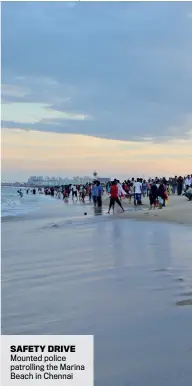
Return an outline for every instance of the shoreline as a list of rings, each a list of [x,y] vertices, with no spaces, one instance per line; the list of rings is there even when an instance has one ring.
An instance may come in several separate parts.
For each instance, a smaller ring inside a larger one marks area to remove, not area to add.
[[[124,214],[118,213],[119,207],[115,206],[116,213],[114,214],[107,215],[108,202],[108,198],[106,195],[103,199],[103,208],[101,216],[110,216],[110,219],[129,219],[139,221],[174,223],[182,225],[192,225],[192,209],[191,202],[187,200],[184,196],[169,196],[168,204],[165,208],[159,209],[158,208],[152,209],[149,208],[149,200],[147,197],[143,198],[143,205],[139,207],[135,207],[132,203],[128,203],[127,199],[121,201],[125,210]],[[90,216],[94,218],[96,214],[94,211],[93,204],[86,203],[85,205],[81,203],[72,203],[66,204],[59,200],[52,200],[50,206],[50,201],[45,204],[37,211],[21,215],[13,215],[1,217],[1,222],[2,224],[21,221],[41,221],[50,220],[56,223],[62,219],[67,219],[73,220],[74,206],[78,209],[78,213],[74,216],[75,219],[83,217],[85,220],[90,219]],[[86,207],[87,217],[82,216]]]

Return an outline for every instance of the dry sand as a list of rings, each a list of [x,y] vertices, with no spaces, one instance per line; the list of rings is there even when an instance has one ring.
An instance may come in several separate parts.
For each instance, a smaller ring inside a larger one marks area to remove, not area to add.
[[[149,210],[149,199],[146,197],[142,199],[143,203],[142,207],[136,207],[134,211],[134,203],[129,204],[127,198],[122,201],[124,207],[126,211],[122,216],[122,218],[128,218],[138,220],[156,221],[171,222],[188,225],[192,225],[192,201],[188,201],[184,196],[170,196],[168,203],[165,208],[159,209],[158,208]],[[108,200],[107,198],[104,200],[105,204]]]

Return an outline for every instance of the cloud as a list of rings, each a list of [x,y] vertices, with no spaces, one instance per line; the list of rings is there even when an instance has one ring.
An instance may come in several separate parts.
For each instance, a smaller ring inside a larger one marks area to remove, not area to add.
[[[191,14],[191,5],[185,2],[175,3],[150,2],[145,4],[132,2],[106,3],[88,3],[36,2],[16,4],[12,3],[2,3],[2,79],[5,89],[2,100],[6,105],[6,118],[3,123],[4,127],[15,128],[21,122],[21,127],[33,130],[81,134],[104,138],[139,141],[143,139],[153,138],[154,143],[182,137],[187,140],[191,134],[188,119],[192,114],[192,76],[191,69],[192,53],[191,49],[192,27],[190,23],[186,23],[186,15]],[[23,103],[22,118],[13,112],[10,103]],[[48,116],[45,106],[50,105],[50,110]],[[32,103],[36,110],[28,110]],[[31,113],[35,118],[32,123]]]
[[[33,124],[31,125],[47,122],[45,121],[51,122],[50,121],[54,122],[55,119],[58,124],[58,120],[63,121],[80,121],[88,119],[92,119],[88,115],[63,111],[58,111],[54,109],[48,104],[32,103],[14,103],[6,104],[2,103],[2,121],[5,122],[10,119],[14,122],[25,124]]]
[[[1,94],[3,99],[4,97],[5,101],[7,97],[14,98],[23,98],[27,96],[29,92],[29,90],[28,89],[17,86],[12,85],[8,84],[2,84],[1,87]]]
[[[143,175],[147,176],[161,174],[167,175],[184,174],[190,173],[189,166],[192,160],[191,152],[192,140],[176,140],[161,144],[155,144],[151,142],[118,141],[74,134],[52,133],[43,133],[39,131],[32,131],[27,132],[18,128],[11,129],[6,128],[2,130],[2,166],[3,178],[12,180],[24,178],[26,180],[29,175],[46,175],[53,174],[65,176],[66,175],[92,175],[93,170],[97,170],[101,176],[108,175],[112,177],[121,175],[126,177],[134,175],[139,176]]]

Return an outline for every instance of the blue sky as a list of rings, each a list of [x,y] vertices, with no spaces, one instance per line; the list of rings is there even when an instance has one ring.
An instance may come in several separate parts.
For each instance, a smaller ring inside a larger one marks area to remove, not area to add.
[[[95,137],[137,141],[149,139],[158,142],[173,138],[189,138],[192,118],[192,73],[191,69],[192,57],[192,4],[183,2],[179,3],[157,2],[151,3],[96,3],[16,2],[2,4],[2,118],[4,127],[53,132],[90,135]]]

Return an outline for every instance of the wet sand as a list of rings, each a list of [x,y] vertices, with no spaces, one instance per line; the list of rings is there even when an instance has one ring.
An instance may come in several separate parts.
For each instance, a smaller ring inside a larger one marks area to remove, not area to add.
[[[164,223],[159,210],[157,219],[150,213],[152,221],[140,221],[140,216],[145,218],[144,210],[133,214],[138,221],[127,218],[132,216],[131,210],[123,215],[97,215],[89,205],[66,205],[56,201],[46,205],[38,212],[22,218],[10,219],[2,223],[2,334],[95,334],[95,386],[150,386],[190,386],[192,374],[192,343],[191,336],[192,314],[192,228],[177,224]],[[183,207],[192,204],[182,197]],[[161,211],[171,212],[171,199],[170,206]]]

